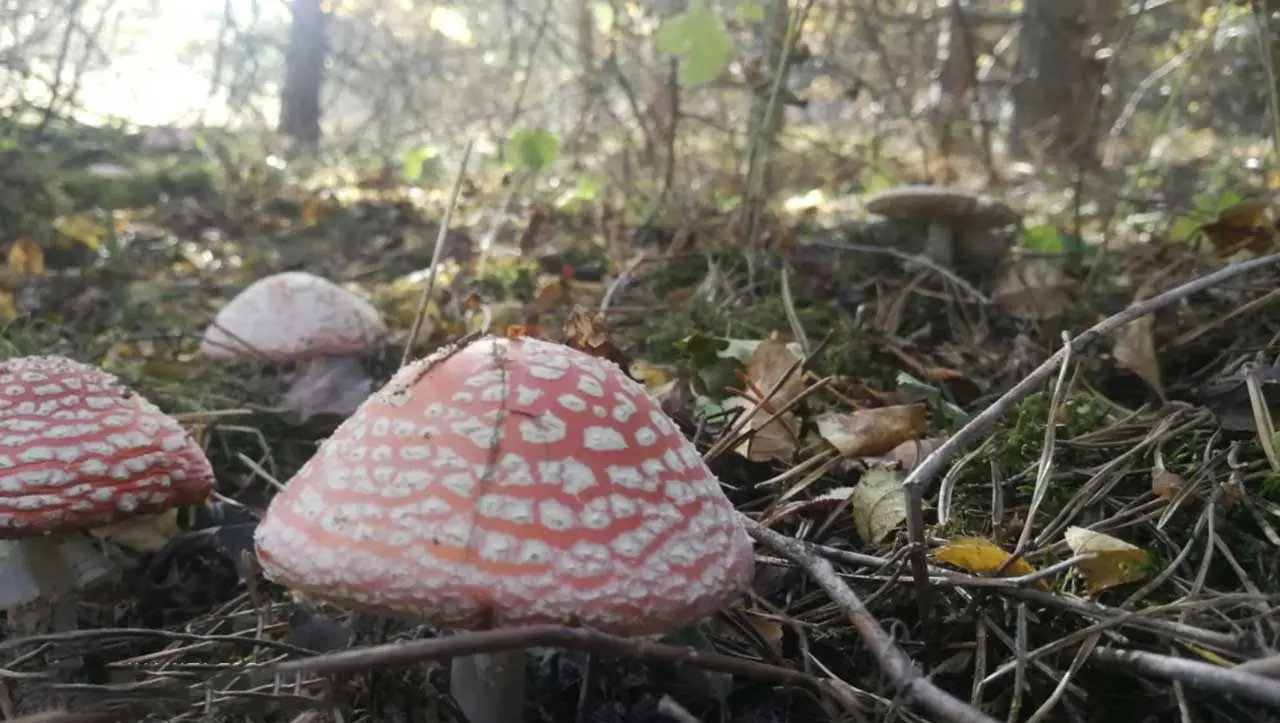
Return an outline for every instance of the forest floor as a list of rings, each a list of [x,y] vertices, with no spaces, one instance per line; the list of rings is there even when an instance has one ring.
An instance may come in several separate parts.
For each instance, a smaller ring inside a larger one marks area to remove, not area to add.
[[[926,266],[807,243],[834,235],[804,223],[765,217],[754,253],[734,241],[738,214],[710,210],[675,224],[621,222],[590,201],[573,208],[534,205],[485,248],[491,219],[465,212],[446,237],[438,289],[411,355],[420,356],[483,325],[500,334],[513,325],[620,360],[696,438],[738,509],[763,527],[753,594],[735,608],[667,641],[759,664],[755,667],[650,659],[642,649],[577,651],[538,648],[528,708],[544,721],[710,721],[943,720],[904,688],[839,588],[856,593],[887,641],[914,660],[933,686],[998,719],[1083,721],[1253,721],[1280,697],[1251,673],[1225,684],[1205,672],[1251,665],[1274,680],[1280,668],[1261,661],[1280,649],[1280,439],[1267,426],[1280,411],[1280,265],[1249,268],[1186,244],[1155,241],[1072,257],[1025,259],[1021,296],[989,274],[968,287]],[[119,720],[208,721],[326,720],[431,722],[452,720],[439,662],[281,681],[270,670],[279,660],[429,635],[430,631],[306,606],[261,578],[252,563],[252,531],[277,482],[287,482],[342,417],[283,400],[295,370],[257,363],[217,364],[197,354],[201,334],[216,311],[251,280],[285,270],[307,270],[369,295],[393,329],[388,347],[363,361],[378,384],[400,366],[439,229],[441,198],[390,183],[320,191],[273,181],[215,185],[171,170],[114,187],[106,215],[100,182],[63,176],[59,193],[30,195],[10,167],[0,187],[0,211],[38,217],[11,246],[2,281],[0,355],[57,354],[102,366],[184,423],[204,445],[218,475],[218,497],[183,514],[173,535],[116,554],[130,562],[122,581],[79,598],[78,630],[50,632],[39,615],[9,613],[0,651],[0,711],[7,716],[63,707]],[[749,439],[726,445],[736,415],[760,402]],[[929,553],[927,579],[913,574],[912,535]],[[1113,316],[1145,300],[1155,313],[1121,325]],[[950,439],[941,468],[919,473],[920,462]],[[1193,294],[1177,288],[1229,268]],[[837,695],[817,682],[828,677],[847,683]],[[919,500],[904,492],[903,480],[919,483]],[[907,534],[913,511],[924,527]],[[803,359],[791,381],[774,384]]]

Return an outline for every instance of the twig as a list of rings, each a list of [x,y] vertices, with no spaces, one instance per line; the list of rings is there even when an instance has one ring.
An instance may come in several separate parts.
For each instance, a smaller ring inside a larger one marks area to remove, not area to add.
[[[1232,265],[1131,306],[1107,318],[1075,337],[1069,346],[1063,346],[1026,377],[971,420],[930,454],[915,467],[903,482],[908,500],[922,496],[929,483],[944,472],[950,459],[981,437],[1022,400],[1037,389],[1056,372],[1068,353],[1080,353],[1094,342],[1134,320],[1162,309],[1192,295],[1248,273],[1280,263],[1280,253]],[[911,567],[918,589],[926,589],[929,574],[922,513],[919,505],[908,504],[906,524],[911,552]]]
[[[748,519],[743,520],[752,536],[805,570],[843,611],[878,663],[885,675],[907,704],[929,712],[935,721],[951,723],[996,723],[994,719],[943,691],[926,678],[907,654],[895,646],[857,596],[840,578],[829,562],[808,552],[804,544],[766,528]]]
[[[1094,651],[1094,659],[1102,662],[1132,669],[1145,674],[1180,682],[1194,687],[1237,696],[1280,709],[1280,682],[1260,675],[1189,660],[1134,650],[1127,650],[1105,647]]]
[[[805,245],[862,253],[887,255],[909,264],[915,264],[933,272],[950,282],[981,304],[990,306],[994,303],[989,297],[951,270],[922,254],[914,254],[902,251],[896,248],[821,240],[809,240]]]
[[[589,629],[547,624],[486,631],[460,633],[444,637],[360,648],[280,663],[275,668],[276,673],[307,672],[327,674],[363,671],[378,668],[404,666],[431,659],[438,660],[534,647],[555,647],[588,651],[594,654],[622,655],[638,659],[688,665],[701,669],[809,686],[833,697],[851,710],[861,709],[851,688],[842,681],[818,678],[805,672],[711,652],[616,636]]]
[[[439,228],[427,278],[425,282],[416,315],[404,349],[400,367],[406,366],[409,362],[424,320],[438,273],[440,261],[454,211],[457,205],[474,143],[473,139],[467,142],[454,181],[449,201]]]

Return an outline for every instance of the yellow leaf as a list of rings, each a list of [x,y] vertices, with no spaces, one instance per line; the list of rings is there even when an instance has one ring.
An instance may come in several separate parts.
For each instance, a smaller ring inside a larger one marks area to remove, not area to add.
[[[168,541],[180,532],[177,509],[172,509],[163,513],[136,517],[90,530],[91,534],[100,539],[109,540],[124,547],[143,553],[154,553],[164,548]]]
[[[9,268],[19,274],[35,276],[44,273],[45,269],[42,249],[32,240],[24,237],[17,240],[12,243],[9,250],[7,260]]]
[[[13,294],[8,292],[0,292],[0,323],[7,323],[11,322],[17,318],[18,314]]]
[[[933,553],[933,557],[939,561],[958,567],[975,575],[992,576],[1003,567],[1011,555],[988,539],[976,536],[954,538]],[[1035,573],[1037,568],[1020,558],[1003,570],[1002,577],[1018,577]],[[1050,587],[1041,579],[1033,584],[1040,589],[1047,591]]]
[[[88,214],[77,214],[66,219],[57,225],[57,229],[61,234],[91,249],[97,249],[101,246],[103,238],[106,234],[107,228]]]
[[[1089,594],[1094,594],[1102,590],[1119,585],[1144,579],[1148,576],[1149,554],[1144,550],[1117,538],[1095,531],[1073,526],[1065,531],[1064,536],[1067,544],[1075,555],[1094,554],[1092,559],[1080,562],[1077,567],[1086,582]]]
[[[662,388],[673,380],[675,376],[675,372],[671,367],[661,366],[642,360],[636,360],[631,364],[630,373],[634,378],[640,381],[651,392]]]

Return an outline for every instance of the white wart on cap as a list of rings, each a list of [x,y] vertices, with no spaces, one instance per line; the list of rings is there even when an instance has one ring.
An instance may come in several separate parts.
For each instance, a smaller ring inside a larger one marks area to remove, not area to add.
[[[223,307],[205,333],[201,345],[201,353],[213,359],[230,360],[258,356],[281,364],[332,355],[359,354],[375,348],[387,336],[387,328],[380,315],[370,303],[322,277],[304,271],[289,271],[268,276],[253,282]]]
[[[573,623],[627,636],[660,632],[687,624],[728,604],[750,584],[754,562],[752,544],[740,520],[697,451],[641,387],[610,362],[561,345],[530,338],[510,339],[487,337],[454,352],[444,351],[405,367],[334,433],[273,501],[256,533],[257,554],[266,576],[313,598],[359,609],[423,619],[443,628],[477,629],[548,622]]]

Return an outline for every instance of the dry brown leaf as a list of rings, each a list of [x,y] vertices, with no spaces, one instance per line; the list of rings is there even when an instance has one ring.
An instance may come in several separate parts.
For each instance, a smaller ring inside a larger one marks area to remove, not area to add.
[[[1041,321],[1053,319],[1064,313],[1071,303],[1069,291],[1074,286],[1058,262],[1046,258],[1031,257],[1010,260],[999,269],[991,296],[993,301],[1011,317],[1024,320]]]
[[[903,471],[908,473],[930,454],[940,447],[944,439],[936,437],[917,440],[909,440],[894,447],[886,456],[900,466]]]
[[[763,640],[776,650],[780,651],[783,632],[782,623],[772,617],[768,617],[758,614],[747,613],[746,619]]]
[[[801,357],[784,342],[775,336],[760,342],[745,364],[745,373],[747,379],[761,395],[767,394]],[[781,408],[801,394],[805,387],[802,370],[796,370],[769,400],[766,405],[773,410]]]
[[[1163,469],[1158,469],[1153,472],[1152,479],[1152,491],[1157,497],[1168,500],[1173,499],[1186,484],[1180,476]]]
[[[903,478],[900,472],[887,469],[869,469],[853,489],[850,498],[855,529],[861,539],[870,544],[878,544],[904,521],[906,516],[906,498],[902,484]]]
[[[1153,334],[1154,318],[1149,314],[1127,324],[1118,331],[1112,351],[1113,356],[1118,364],[1140,378],[1158,394],[1163,397],[1161,372]]]
[[[975,575],[988,576],[994,575],[1004,567],[1011,555],[990,540],[979,536],[967,536],[953,539],[933,552],[933,557],[937,560],[960,568]],[[1019,558],[1003,570],[1002,577],[1019,577],[1035,573],[1037,569],[1024,559]],[[1048,591],[1049,587],[1044,581],[1038,580],[1033,583],[1037,588]]]
[[[1266,204],[1258,200],[1246,200],[1220,211],[1215,221],[1201,226],[1200,230],[1208,238],[1216,253],[1223,257],[1230,256],[1242,250],[1247,250],[1257,253],[1265,253],[1274,249],[1275,241],[1275,229],[1270,211]]]
[[[1094,554],[1093,558],[1079,563],[1077,567],[1085,581],[1090,595],[1111,587],[1144,579],[1148,576],[1149,555],[1145,550],[1112,536],[1084,528],[1072,526],[1063,533],[1067,544],[1075,555]]]
[[[819,435],[847,458],[882,455],[906,441],[918,439],[924,433],[928,419],[927,408],[923,405],[897,405],[891,406],[858,410],[851,413],[831,412],[821,415],[816,421]]]
[[[756,430],[753,435],[736,446],[735,452],[753,462],[790,460],[797,450],[799,440],[798,435],[799,419],[793,414],[785,413],[770,421],[772,413],[765,409],[760,409],[747,423],[747,428]],[[725,409],[742,409],[743,416],[756,406],[755,402],[742,397],[732,397],[724,403]]]

